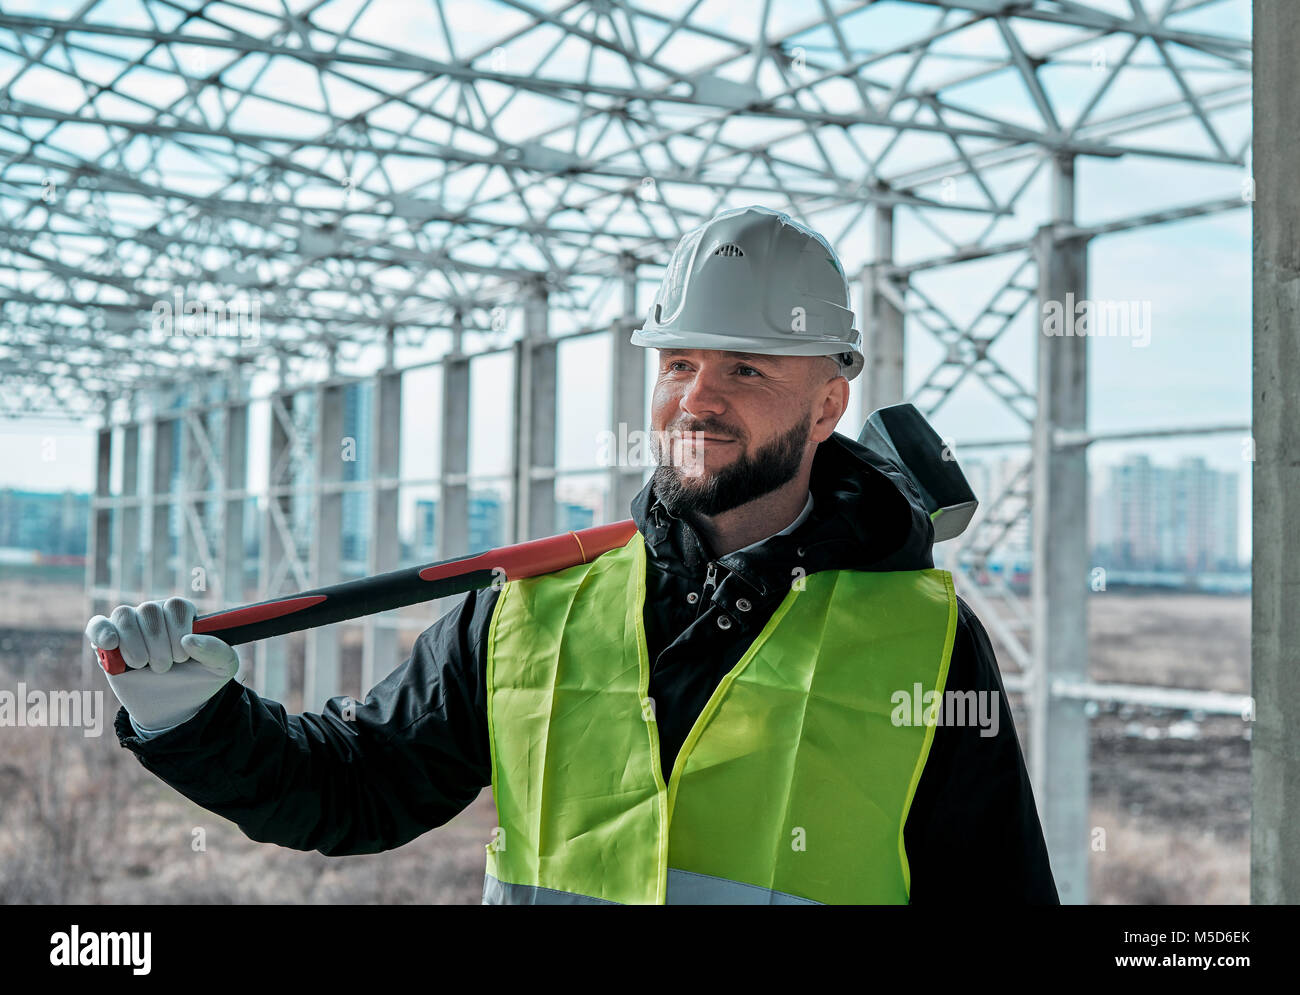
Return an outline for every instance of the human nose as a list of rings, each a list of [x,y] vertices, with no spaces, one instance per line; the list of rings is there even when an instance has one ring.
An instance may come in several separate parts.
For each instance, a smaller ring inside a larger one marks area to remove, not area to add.
[[[683,412],[698,419],[702,419],[710,415],[719,415],[727,409],[726,398],[716,374],[706,369],[699,369],[695,374],[687,388],[680,398],[679,405]]]

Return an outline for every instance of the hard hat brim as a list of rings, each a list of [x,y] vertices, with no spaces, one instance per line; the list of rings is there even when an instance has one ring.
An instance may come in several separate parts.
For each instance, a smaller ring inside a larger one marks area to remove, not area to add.
[[[826,339],[811,339],[804,341],[755,337],[740,338],[733,335],[675,330],[671,332],[642,329],[633,330],[629,343],[637,346],[661,349],[673,348],[744,352],[762,355],[793,356],[835,356],[846,353],[851,356],[851,364],[840,372],[847,380],[853,380],[863,368],[864,360],[860,349],[855,343]],[[855,329],[855,337],[860,337]]]

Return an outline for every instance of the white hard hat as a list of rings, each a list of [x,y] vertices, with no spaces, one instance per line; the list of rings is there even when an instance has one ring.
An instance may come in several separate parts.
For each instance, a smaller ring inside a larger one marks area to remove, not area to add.
[[[822,236],[783,213],[757,205],[725,211],[685,234],[677,244],[644,324],[631,335],[630,344],[647,347],[719,350],[790,356],[828,355],[840,362],[842,375],[852,381],[864,367],[860,331],[855,327],[847,278],[832,248]]]

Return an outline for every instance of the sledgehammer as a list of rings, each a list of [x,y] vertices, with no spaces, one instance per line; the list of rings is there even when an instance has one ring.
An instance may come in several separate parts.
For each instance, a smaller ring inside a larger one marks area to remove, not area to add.
[[[589,561],[628,542],[637,529],[633,520],[628,520],[511,545],[481,553],[395,571],[197,617],[192,626],[193,633],[218,635],[228,645],[237,645],[468,592],[502,582],[541,575]],[[913,405],[906,403],[877,409],[868,419],[857,441],[899,466],[913,481],[934,524],[936,541],[952,538],[965,530],[978,504],[957,463],[927,421]],[[117,675],[127,671],[119,649],[100,649],[96,653],[106,673]]]

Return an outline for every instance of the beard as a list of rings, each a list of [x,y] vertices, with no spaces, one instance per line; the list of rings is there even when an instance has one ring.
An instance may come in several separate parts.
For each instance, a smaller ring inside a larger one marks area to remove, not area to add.
[[[713,517],[774,491],[795,477],[800,467],[811,424],[811,410],[788,430],[752,454],[746,452],[709,476],[684,473],[681,467],[661,462],[653,472],[652,480],[654,491],[671,514],[678,519],[694,515]],[[659,445],[651,443],[657,461],[662,459]],[[713,432],[715,428],[708,426],[697,429],[704,433]],[[735,438],[735,432],[717,431]]]

